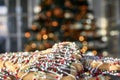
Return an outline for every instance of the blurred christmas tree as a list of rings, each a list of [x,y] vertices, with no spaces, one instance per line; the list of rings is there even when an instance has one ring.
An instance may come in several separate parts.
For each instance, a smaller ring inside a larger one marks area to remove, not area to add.
[[[26,32],[25,35],[28,41],[25,47],[25,51],[43,50],[44,49],[51,47],[55,42],[66,41],[73,41],[77,43],[78,43],[78,45],[82,46],[81,52],[84,53],[87,51],[88,54],[89,52],[95,55],[98,53],[99,54],[103,52],[106,48],[106,45],[104,41],[102,41],[101,36],[98,32],[99,28],[97,26],[96,28],[94,16],[91,10],[89,10],[88,6],[88,1],[86,0],[41,0],[40,4],[35,10],[35,17],[31,29]]]

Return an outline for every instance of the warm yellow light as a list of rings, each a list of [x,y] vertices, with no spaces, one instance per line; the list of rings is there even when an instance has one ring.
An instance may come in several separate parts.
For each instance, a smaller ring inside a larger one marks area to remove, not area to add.
[[[83,53],[87,53],[86,52],[88,48],[87,46],[83,46],[81,50],[79,50]]]
[[[44,34],[43,36],[43,40],[44,38],[46,40],[48,37],[48,35]]]
[[[79,36],[79,40],[82,41],[84,41],[84,37],[83,36]]]
[[[49,33],[49,37],[52,38],[54,37],[54,34],[53,33]]]
[[[32,43],[31,46],[32,48],[36,48],[38,46],[34,43]]]
[[[58,26],[58,22],[57,21],[53,21],[52,24],[53,27],[57,27]]]
[[[85,51],[89,48],[87,46],[83,46],[83,48]]]
[[[25,35],[26,38],[29,38],[31,36],[30,32],[26,32]]]
[[[37,40],[41,40],[41,35],[40,34],[36,34],[38,35],[36,36]]]
[[[37,26],[36,25],[32,25],[31,29],[34,30],[38,29],[37,28]]]
[[[51,17],[52,14],[49,10],[47,13],[46,11],[46,16],[49,17]]]
[[[92,51],[94,55],[97,55],[97,51],[95,50]]]
[[[84,53],[87,51],[85,49],[81,49],[81,52]]]

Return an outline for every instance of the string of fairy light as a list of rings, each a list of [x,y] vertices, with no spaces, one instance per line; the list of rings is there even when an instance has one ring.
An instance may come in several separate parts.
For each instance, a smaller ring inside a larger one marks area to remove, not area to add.
[[[96,25],[94,17],[94,16],[91,11],[90,13],[89,10],[87,0],[81,0],[77,2],[81,4],[82,5],[78,5],[76,2],[77,0],[76,1],[72,3],[72,0],[68,0],[62,1],[59,5],[57,1],[49,0],[51,1],[45,0],[45,1],[43,0],[42,4],[41,4],[34,8],[34,12],[35,14],[34,18],[33,23],[31,26],[30,30],[28,30],[25,34],[25,38],[27,38],[28,42],[25,46],[25,51],[35,51],[36,49],[41,50],[52,47],[53,44],[57,42],[66,41],[72,41],[79,42],[79,45],[83,44],[82,45],[81,52],[84,53],[88,53],[91,55],[93,55],[102,54],[101,50],[104,50],[106,47],[106,45],[104,45],[104,42],[107,38],[106,37],[102,37],[101,35],[102,34]],[[97,39],[97,37],[101,37],[100,39]],[[90,42],[89,38],[92,38]],[[63,2],[64,2],[64,4],[60,4]],[[98,44],[102,44],[102,46],[100,45]],[[93,41],[96,40],[95,42]],[[103,43],[101,43],[102,41]]]

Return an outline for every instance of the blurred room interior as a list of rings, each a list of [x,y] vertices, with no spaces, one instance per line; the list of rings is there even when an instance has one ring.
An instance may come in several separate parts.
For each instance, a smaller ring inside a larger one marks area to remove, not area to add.
[[[88,50],[87,51],[86,53],[91,55],[92,54],[96,55],[96,54],[104,56],[120,57],[120,0],[75,0],[79,2],[78,4],[73,0],[21,0],[0,0],[0,49],[0,53],[10,52],[27,51],[33,51],[38,49],[39,50],[47,48],[54,44],[55,42],[64,41],[74,41],[83,45],[82,48],[84,54],[84,50]],[[86,17],[79,15],[79,11],[76,10],[76,6],[80,7],[81,11],[80,13],[83,12],[83,15],[87,15],[87,19]],[[51,29],[51,25],[49,25],[49,19],[53,19],[52,20],[51,24],[53,24]],[[50,11],[52,11],[54,15],[52,17]],[[67,28],[65,27],[68,23],[69,27]],[[62,14],[63,12],[63,16],[59,15],[60,13]],[[50,18],[46,19],[46,16]],[[77,40],[75,36],[75,34],[77,36]],[[72,1],[74,2],[73,5],[72,3],[71,5]],[[48,9],[49,5],[51,7]],[[67,8],[72,8],[72,11],[71,9]],[[59,25],[57,28],[55,27]],[[42,38],[41,40],[41,36],[42,34]]]

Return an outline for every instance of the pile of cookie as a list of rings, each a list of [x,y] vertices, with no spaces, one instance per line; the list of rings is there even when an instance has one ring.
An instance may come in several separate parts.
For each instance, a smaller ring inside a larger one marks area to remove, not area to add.
[[[95,56],[88,56],[82,55],[78,46],[73,42],[59,42],[61,43],[56,43],[53,47],[46,50],[41,51],[29,52],[23,52],[9,53],[5,53],[0,55],[0,80],[110,80],[110,77],[106,75],[108,74],[116,76],[119,76],[120,64],[120,59],[108,58],[109,57],[103,58]]]

